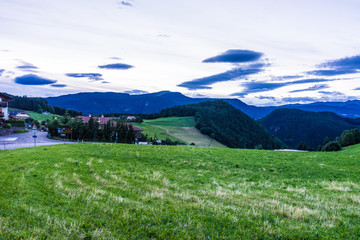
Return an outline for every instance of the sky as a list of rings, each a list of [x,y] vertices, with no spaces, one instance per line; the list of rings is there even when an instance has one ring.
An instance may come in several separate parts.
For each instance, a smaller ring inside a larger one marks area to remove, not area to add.
[[[180,92],[191,97],[237,98],[248,104],[262,106],[321,101],[339,101],[356,100],[360,98],[360,1],[356,0],[291,0],[225,0],[221,1],[209,0],[122,0],[0,0],[0,91],[16,95],[45,97],[82,92],[123,92],[131,94],[151,93],[166,90]]]

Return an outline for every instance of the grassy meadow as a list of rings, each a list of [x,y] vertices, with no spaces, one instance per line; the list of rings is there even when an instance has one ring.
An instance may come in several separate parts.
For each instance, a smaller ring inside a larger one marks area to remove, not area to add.
[[[9,111],[23,111],[29,114],[31,118],[40,122],[48,120],[52,120],[54,116],[61,118],[62,116],[54,114],[41,114],[36,112],[25,110],[18,109],[14,108],[10,108]]]
[[[282,152],[259,150],[243,150],[220,148],[206,148],[163,146],[144,146],[100,143],[102,144],[71,144],[12,150],[0,151],[0,239],[269,239],[360,239],[360,145],[350,147],[340,152],[327,153],[323,152]]]
[[[159,139],[165,140],[167,137],[173,141],[178,141],[187,144],[195,143],[196,146],[221,147],[224,148],[226,146],[216,141],[205,135],[201,134],[199,130],[195,128],[195,121],[193,117],[170,117],[166,118],[161,118],[150,120],[146,120],[142,123],[133,123],[144,130],[143,134],[148,134],[148,136],[154,138],[155,136]]]
[[[26,111],[33,119],[38,121],[40,122],[48,120],[52,120],[54,116],[58,117],[59,118],[63,117],[62,116],[54,114],[42,114],[35,112],[30,111]]]

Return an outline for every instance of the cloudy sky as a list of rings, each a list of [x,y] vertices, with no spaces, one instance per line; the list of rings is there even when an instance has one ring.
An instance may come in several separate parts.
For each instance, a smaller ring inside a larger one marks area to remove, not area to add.
[[[342,101],[359,99],[360,95],[360,0],[296,0],[292,1],[284,0],[184,0],[180,1],[170,0],[50,0],[0,0],[0,91],[18,95],[38,96],[45,97],[80,92],[106,91],[123,92],[134,94],[167,90],[180,92],[188,96],[228,97],[237,98],[249,104],[260,105],[277,105],[287,103],[322,101]]]

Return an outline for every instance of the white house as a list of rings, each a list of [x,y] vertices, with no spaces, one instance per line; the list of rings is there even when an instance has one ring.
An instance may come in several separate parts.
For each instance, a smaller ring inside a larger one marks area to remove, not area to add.
[[[0,120],[7,120],[9,119],[8,102],[13,100],[14,99],[2,93],[0,93]]]

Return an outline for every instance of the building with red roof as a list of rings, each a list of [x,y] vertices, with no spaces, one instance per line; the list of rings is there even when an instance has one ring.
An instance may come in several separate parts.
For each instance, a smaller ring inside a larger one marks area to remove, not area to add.
[[[102,116],[100,117],[99,117],[94,116],[93,118],[90,114],[89,116],[79,116],[76,118],[83,120],[84,123],[88,123],[92,117],[93,119],[97,122],[98,122],[101,127],[102,127],[110,121],[115,127],[117,122],[111,118]],[[134,132],[136,132],[137,137],[143,129],[140,128],[134,125],[132,125],[128,123],[125,123],[123,124],[130,125],[133,127]]]

